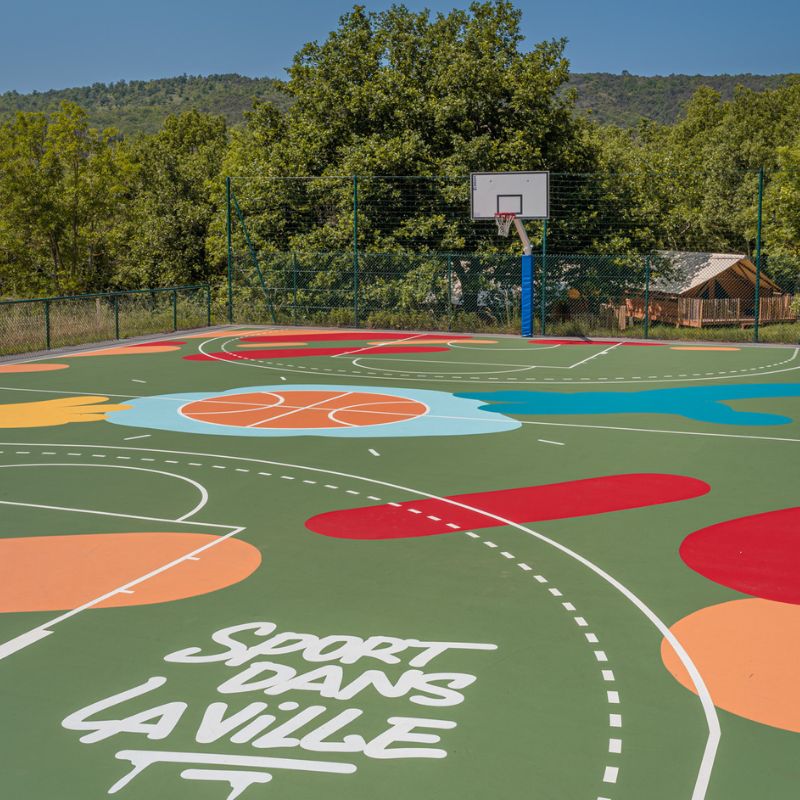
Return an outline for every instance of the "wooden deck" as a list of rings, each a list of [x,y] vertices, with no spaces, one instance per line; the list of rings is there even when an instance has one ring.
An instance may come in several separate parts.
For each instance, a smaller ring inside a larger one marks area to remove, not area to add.
[[[753,326],[755,322],[755,303],[753,298],[709,299],[678,297],[656,297],[649,300],[649,319],[651,323],[657,323],[696,328],[720,326],[733,326],[746,327]],[[797,322],[798,314],[791,309],[793,295],[779,295],[760,298],[759,324],[764,324],[784,322]],[[645,319],[645,301],[641,298],[626,299],[625,312],[629,319],[640,320]]]

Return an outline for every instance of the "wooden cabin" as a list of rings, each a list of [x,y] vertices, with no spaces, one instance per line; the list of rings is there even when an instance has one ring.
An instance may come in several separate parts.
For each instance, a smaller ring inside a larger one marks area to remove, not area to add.
[[[750,259],[740,254],[680,252],[664,252],[655,254],[649,296],[649,322],[696,328],[712,326],[735,326],[746,327],[754,324],[755,310],[756,267]],[[797,320],[797,314],[792,312],[792,295],[784,294],[776,283],[762,270],[760,276],[759,318],[761,324],[776,322],[792,322]],[[644,295],[626,300],[626,314],[629,319],[642,320],[645,316],[645,300]]]

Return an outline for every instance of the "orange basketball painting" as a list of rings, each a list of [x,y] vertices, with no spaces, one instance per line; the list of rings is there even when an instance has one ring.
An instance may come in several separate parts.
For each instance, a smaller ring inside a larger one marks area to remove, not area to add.
[[[307,390],[255,392],[213,397],[189,403],[182,407],[181,414],[190,419],[211,424],[262,429],[330,429],[382,425],[414,419],[427,413],[428,407],[418,400],[387,394],[351,391]]]

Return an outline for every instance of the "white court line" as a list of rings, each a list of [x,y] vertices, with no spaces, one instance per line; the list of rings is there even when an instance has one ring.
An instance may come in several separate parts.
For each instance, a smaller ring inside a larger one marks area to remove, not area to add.
[[[372,455],[378,457],[376,456],[380,456],[380,453],[374,449],[370,448],[368,452]]]
[[[554,344],[550,345],[532,345],[528,347],[490,348],[494,352],[527,352],[543,350],[556,349],[563,346],[560,344]],[[467,346],[458,340],[448,341],[448,346],[457,349],[462,349],[472,351],[486,350],[486,345],[479,345]]]
[[[613,350],[621,346],[624,342],[619,342],[580,361],[570,366],[569,369],[572,369],[585,363],[599,356],[604,355]]]
[[[722,438],[768,441],[779,441],[796,443],[800,442],[800,438],[775,437],[740,434],[729,434],[695,431],[685,431],[665,429],[646,429],[618,426],[610,426],[569,423],[561,423],[525,420],[516,420],[526,425],[533,425],[574,428],[646,433],[651,433]]]
[[[516,419],[521,424],[557,427],[576,428],[630,432],[652,433],[764,441],[779,441],[795,443],[800,442],[800,438],[763,436],[743,434],[728,434],[698,431],[684,431],[668,429],[646,429],[631,427],[595,425],[575,423],[561,423]],[[9,387],[0,387],[0,390],[66,395],[99,395],[127,399],[139,399],[143,396],[131,395],[121,395],[98,391],[72,392],[68,391]],[[501,424],[505,422],[504,415],[497,414],[498,420],[489,417],[474,418],[451,415],[427,415],[432,419],[449,419],[480,422],[490,424]],[[154,399],[173,401],[197,402],[197,399],[184,398],[178,395],[164,395]],[[215,359],[227,364],[236,363],[221,359]],[[800,367],[794,367],[789,370],[777,370],[782,372],[800,369]],[[211,426],[217,423],[206,422]],[[249,364],[257,367],[263,365]],[[213,354],[203,353],[212,357]],[[765,375],[775,373],[760,373]],[[800,348],[795,353],[800,353]]]
[[[396,345],[400,343],[427,336],[429,334],[414,334],[407,337],[389,340],[376,345],[371,345],[364,347],[358,348],[348,352],[333,355],[331,358],[336,358],[340,356],[345,357],[368,350],[373,350],[392,345]]]
[[[14,653],[19,651],[52,634],[54,632],[41,628],[37,628],[29,631],[7,641],[0,645],[0,660],[1,660]]]
[[[441,360],[427,359],[401,359],[390,355],[391,363],[406,362],[429,364],[437,363],[441,364],[480,365],[476,362],[457,362]],[[415,374],[414,370],[404,369],[389,369],[383,366],[378,367],[374,367],[361,363],[365,358],[369,358],[372,356],[363,356],[352,360],[353,365],[365,370],[377,370],[383,372],[388,372],[401,373],[406,375],[410,372]],[[486,375],[514,373],[528,371],[542,367],[539,365],[529,365],[525,366],[516,365],[500,370],[488,370],[473,374],[480,375]],[[483,364],[483,366],[504,366],[496,364]],[[552,367],[552,369],[568,369],[568,367]],[[423,374],[428,375],[433,373],[429,372]]]
[[[126,437],[122,440],[126,441],[129,441],[146,438],[150,438],[152,434],[145,434],[145,435]]]
[[[169,335],[153,335],[154,339],[138,337],[118,340],[112,343],[98,346],[89,345],[79,346],[67,352],[51,352],[45,355],[4,360],[0,364],[9,364],[30,363],[39,361],[73,357],[79,353],[97,352],[129,346],[136,344],[147,344],[153,341],[164,341],[185,338],[189,333],[199,330],[210,330],[206,327],[198,329],[188,329],[180,333]],[[248,330],[245,326],[232,326],[227,335],[230,335],[237,330]],[[216,328],[221,326],[212,326]]]
[[[564,446],[563,442],[552,441],[550,440],[538,439],[539,442],[554,445]]]
[[[148,448],[125,447],[113,445],[66,445],[37,442],[0,442],[0,446],[71,447],[86,447],[105,450],[130,450],[171,455],[179,455],[264,464],[357,480],[436,500],[477,514],[516,529],[548,545],[584,566],[619,593],[639,611],[668,642],[688,673],[695,688],[704,713],[708,734],[692,794],[690,800],[705,800],[721,737],[721,729],[716,709],[704,681],[691,657],[666,623],[642,600],[630,589],[595,563],[558,541],[544,535],[529,527],[501,516],[450,498],[376,479],[328,469],[248,457]],[[37,627],[45,629],[53,622]],[[120,588],[130,588],[133,583]],[[596,656],[603,651],[596,651]]]
[[[204,486],[198,482],[185,476],[161,470],[125,465],[71,462],[67,463],[52,463],[0,464],[0,469],[7,468],[11,469],[18,468],[43,467],[93,468],[120,469],[158,474],[178,479],[190,484],[200,492],[201,499],[189,512],[174,520],[156,520],[163,521],[185,522],[205,506],[208,500],[208,493]],[[0,504],[13,505],[30,505],[35,507],[60,509],[62,507],[39,506],[23,503],[13,503],[9,501],[0,501]],[[110,512],[95,511],[87,513],[105,514]],[[141,519],[156,519],[147,517],[137,517]],[[63,510],[75,511],[71,508],[64,508]],[[120,515],[116,514],[114,516],[130,516],[124,514]]]
[[[354,393],[351,391],[347,391],[330,398],[326,398],[301,407],[291,407],[292,410],[258,421],[246,427],[252,428],[265,422],[271,422],[310,409],[328,402],[333,402]]]
[[[740,378],[758,377],[798,370],[800,366],[759,372],[760,366],[741,371],[734,371],[722,376],[688,378],[680,380],[671,379],[667,380],[652,375],[652,379],[635,380],[624,378],[614,382],[622,385],[633,384],[637,385],[657,383],[686,383],[729,380],[733,377]],[[198,348],[199,352],[214,360],[245,367],[252,367],[276,371],[287,371],[305,375],[319,375],[326,378],[326,371],[312,368],[293,368],[284,364],[274,365],[242,359],[224,359],[206,351],[203,347],[213,342],[228,338],[229,334],[203,341]],[[395,381],[409,379],[408,371],[390,370],[383,368],[372,368],[356,363],[357,359],[353,359],[353,364],[363,370],[379,370],[383,373],[395,372],[402,373],[399,377],[388,374],[373,375],[369,373],[355,372],[345,373],[349,375],[358,375],[362,379],[391,380]],[[576,381],[563,381],[549,378],[544,380],[523,379],[517,386],[544,385],[561,385],[576,386]],[[442,378],[414,377],[413,381],[456,383],[462,384],[468,382],[459,376],[453,377]],[[591,378],[588,385],[607,383],[608,377]],[[226,347],[238,340],[230,338],[220,345],[222,351],[231,354]],[[800,349],[795,349],[790,358],[776,364],[784,364],[793,361],[800,353]],[[568,370],[572,367],[546,367],[546,369],[561,369]],[[787,349],[762,345],[762,349]],[[481,380],[477,376],[473,380]]]
[[[148,573],[60,615],[15,638],[0,645],[0,659],[20,650],[52,633],[49,629],[86,610],[120,593],[130,593],[130,589],[158,575],[187,560],[197,560],[199,554],[225,541],[243,531],[244,527],[236,527],[229,530],[227,534],[217,537],[206,544]],[[110,516],[131,516],[129,518],[148,519],[131,515],[119,515],[115,514]],[[206,527],[218,527],[231,528],[231,526],[207,525]],[[64,509],[72,511],[81,511],[81,509]],[[161,521],[178,522],[175,520],[163,520]],[[183,523],[187,524],[202,524],[200,523]],[[85,512],[89,513],[102,513],[100,512]]]

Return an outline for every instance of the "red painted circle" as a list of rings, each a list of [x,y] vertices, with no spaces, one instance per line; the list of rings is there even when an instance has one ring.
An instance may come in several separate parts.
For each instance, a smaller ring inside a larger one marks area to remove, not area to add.
[[[365,392],[334,390],[278,390],[270,392],[255,392],[217,396],[189,403],[180,410],[183,415],[197,421],[230,426],[263,429],[334,429],[378,425],[412,420],[425,414],[428,409],[422,402],[398,396]]]
[[[756,597],[788,603],[800,604],[800,515],[800,508],[790,508],[727,521],[699,530],[686,537],[680,547],[680,556],[688,566],[700,574],[719,584]]]

